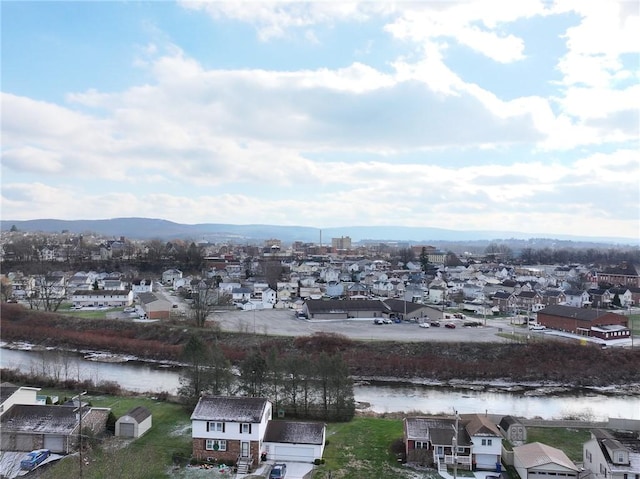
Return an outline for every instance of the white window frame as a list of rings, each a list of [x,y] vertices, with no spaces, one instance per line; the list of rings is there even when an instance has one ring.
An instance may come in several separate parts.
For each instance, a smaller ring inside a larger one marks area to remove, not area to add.
[[[205,450],[210,451],[215,451],[219,452],[221,451],[223,452],[227,450],[227,441],[223,439],[206,439],[205,446]],[[214,449],[214,448],[217,443],[218,446],[218,450]]]
[[[414,448],[415,449],[428,449],[428,442],[424,441],[415,441]]]
[[[224,432],[224,423],[222,422],[211,421],[207,421],[207,428],[208,432]]]
[[[251,430],[251,427],[249,423],[242,423],[241,426],[241,433],[244,434],[249,434]]]

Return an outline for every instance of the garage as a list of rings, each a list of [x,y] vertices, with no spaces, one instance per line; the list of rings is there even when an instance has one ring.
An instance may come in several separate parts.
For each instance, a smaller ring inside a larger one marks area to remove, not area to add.
[[[311,462],[316,458],[313,447],[304,446],[282,445],[275,445],[271,459],[275,461]]]
[[[475,456],[476,468],[479,469],[496,471],[497,456],[493,454],[476,454]]]
[[[44,440],[44,448],[56,453],[66,453],[65,442],[65,437],[61,435],[45,435]]]
[[[298,462],[311,463],[316,459],[322,458],[325,441],[326,428],[325,423],[288,421],[282,420],[270,420],[265,431],[263,446],[269,460],[288,462]]]
[[[135,427],[133,423],[121,423],[120,426],[119,432],[119,436],[124,437],[134,437],[135,431]]]
[[[29,434],[16,434],[15,438],[16,440],[15,446],[15,450],[20,451],[30,451],[35,449],[35,444],[34,437]]]

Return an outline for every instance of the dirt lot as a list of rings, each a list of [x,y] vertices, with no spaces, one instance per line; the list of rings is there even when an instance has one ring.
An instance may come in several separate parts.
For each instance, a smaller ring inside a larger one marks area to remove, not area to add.
[[[222,311],[214,312],[211,319],[219,323],[223,331],[254,333],[265,335],[296,336],[309,335],[318,332],[328,332],[340,334],[356,340],[392,340],[406,342],[432,341],[441,342],[504,342],[510,340],[496,334],[501,331],[505,332],[514,331],[514,327],[506,319],[487,319],[487,326],[473,327],[463,327],[465,320],[459,319],[442,320],[442,312],[435,310],[430,318],[441,320],[442,327],[420,328],[417,323],[408,322],[376,325],[373,318],[342,320],[311,320],[297,319],[292,310],[269,310],[239,311]],[[457,324],[455,329],[444,328],[445,321]],[[523,332],[522,328],[515,326],[515,332]]]

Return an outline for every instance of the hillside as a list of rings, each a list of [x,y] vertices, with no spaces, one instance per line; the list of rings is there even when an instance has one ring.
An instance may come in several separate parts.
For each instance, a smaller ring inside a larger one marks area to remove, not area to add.
[[[182,239],[203,240],[213,242],[233,242],[262,241],[272,238],[277,238],[286,243],[297,241],[330,244],[332,238],[348,236],[355,242],[364,241],[419,242],[454,242],[472,243],[502,240],[523,241],[533,241],[539,246],[557,246],[558,241],[575,243],[575,247],[597,247],[603,244],[614,245],[638,245],[638,238],[558,236],[546,235],[546,239],[532,238],[530,234],[506,231],[473,231],[453,230],[429,227],[383,226],[357,226],[320,228],[305,226],[291,226],[258,224],[244,225],[208,223],[200,224],[182,224],[162,219],[140,218],[116,218],[96,220],[61,220],[57,219],[17,220],[0,220],[0,229],[4,232],[14,227],[20,231],[31,232],[59,233],[65,231],[77,234],[96,234],[113,237],[123,236],[132,239]]]

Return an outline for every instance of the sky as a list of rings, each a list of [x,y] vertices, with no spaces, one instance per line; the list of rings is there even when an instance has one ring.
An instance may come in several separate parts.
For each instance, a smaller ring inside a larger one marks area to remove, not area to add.
[[[566,235],[640,238],[640,0],[482,1],[347,2],[326,0],[309,2],[83,1],[1,1],[1,216],[3,220],[56,219],[160,218],[186,224],[211,223],[295,225],[319,227],[392,225],[530,233],[532,237]]]

